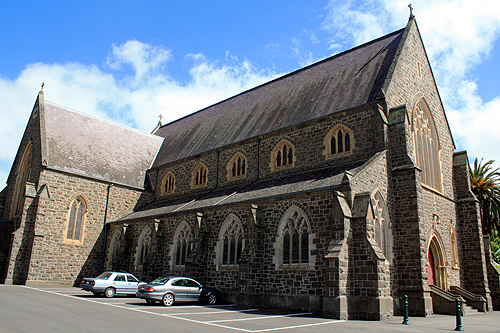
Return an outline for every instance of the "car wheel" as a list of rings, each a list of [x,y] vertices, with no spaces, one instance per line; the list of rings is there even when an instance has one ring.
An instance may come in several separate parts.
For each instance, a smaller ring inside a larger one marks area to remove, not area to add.
[[[215,305],[217,302],[217,298],[215,294],[210,294],[208,297],[208,303],[211,305]]]
[[[162,301],[163,305],[167,306],[171,306],[174,302],[174,295],[170,293],[168,293],[163,296]]]
[[[113,298],[116,293],[115,289],[111,287],[109,287],[105,289],[104,295],[108,298]]]

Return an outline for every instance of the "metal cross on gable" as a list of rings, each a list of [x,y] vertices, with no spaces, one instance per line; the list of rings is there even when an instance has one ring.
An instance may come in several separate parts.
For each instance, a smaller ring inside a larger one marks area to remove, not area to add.
[[[410,19],[414,18],[413,12],[413,8],[411,4],[411,2],[408,6],[410,10]]]

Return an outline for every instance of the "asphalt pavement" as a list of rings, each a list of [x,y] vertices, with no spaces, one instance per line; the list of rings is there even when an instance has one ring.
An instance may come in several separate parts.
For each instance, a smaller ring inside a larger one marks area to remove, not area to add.
[[[203,333],[216,332],[268,332],[279,331],[302,332],[412,332],[454,331],[457,319],[453,316],[437,315],[426,317],[409,317],[410,325],[402,325],[403,317],[394,317],[386,321],[360,321],[350,320],[346,321],[317,317],[310,313],[304,313],[239,307],[233,304],[220,304],[213,306],[187,303],[166,307],[159,304],[149,305],[142,300],[131,297],[116,297],[112,298],[96,297],[77,288],[33,288],[21,286],[0,285],[0,332],[139,332],[161,331],[172,332],[191,332],[203,330]],[[472,314],[462,318],[462,326],[465,332],[500,332],[500,312],[491,312],[484,314]]]

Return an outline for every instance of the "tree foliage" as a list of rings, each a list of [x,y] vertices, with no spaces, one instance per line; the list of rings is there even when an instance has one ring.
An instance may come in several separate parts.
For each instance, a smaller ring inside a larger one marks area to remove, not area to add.
[[[478,162],[476,157],[473,168],[470,168],[470,174],[471,188],[479,202],[482,222],[483,234],[491,235],[492,237],[500,231],[500,175],[499,168],[494,169],[493,166],[494,161],[491,160],[483,164],[482,159]]]

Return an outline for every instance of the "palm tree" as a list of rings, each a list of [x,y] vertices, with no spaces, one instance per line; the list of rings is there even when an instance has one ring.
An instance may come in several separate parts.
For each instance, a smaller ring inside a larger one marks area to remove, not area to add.
[[[483,164],[482,161],[478,162],[477,157],[474,162],[474,168],[469,167],[470,173],[471,189],[476,196],[479,202],[482,222],[483,232],[484,235],[493,235],[493,230],[500,231],[500,225],[499,221],[500,217],[500,175],[499,168],[493,169],[492,165],[495,161],[491,160]]]

